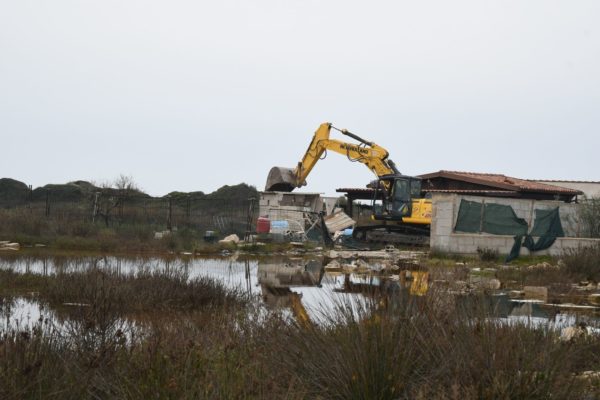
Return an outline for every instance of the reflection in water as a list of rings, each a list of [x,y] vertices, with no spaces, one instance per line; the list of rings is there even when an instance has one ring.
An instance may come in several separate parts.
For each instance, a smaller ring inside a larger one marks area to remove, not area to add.
[[[340,304],[363,304],[375,295],[383,294],[394,301],[405,301],[410,295],[423,294],[427,289],[427,275],[412,270],[408,280],[404,271],[390,277],[367,273],[325,272],[321,258],[307,259],[298,258],[238,259],[238,255],[216,258],[174,257],[106,256],[33,256],[24,253],[0,255],[0,268],[9,269],[19,272],[45,275],[83,271],[92,268],[108,270],[123,274],[146,270],[184,271],[190,278],[209,277],[221,282],[228,288],[244,292],[249,296],[261,297],[268,308],[287,309],[298,315],[304,314],[314,320],[321,318]],[[547,305],[514,301],[505,296],[474,296],[456,299],[463,307],[481,307],[483,302],[501,318],[513,321],[526,321],[535,324],[543,324],[549,321],[560,326],[576,323],[582,318],[571,312],[565,313]],[[12,306],[12,310],[19,310],[19,320],[34,321],[41,316],[37,303],[21,299]],[[4,327],[6,327],[6,314],[2,314]]]

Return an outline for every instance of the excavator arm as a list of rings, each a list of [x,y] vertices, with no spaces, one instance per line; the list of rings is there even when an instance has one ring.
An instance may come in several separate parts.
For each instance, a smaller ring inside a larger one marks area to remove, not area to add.
[[[372,142],[365,140],[350,132],[333,127],[331,123],[322,123],[315,133],[311,142],[302,159],[294,169],[279,167],[273,167],[269,173],[265,191],[283,191],[290,192],[299,187],[306,185],[306,178],[326,151],[332,151],[347,156],[350,161],[363,163],[378,177],[391,174],[400,174],[392,161],[388,159],[389,154],[386,149]],[[357,140],[359,144],[348,143],[334,139],[330,139],[330,133],[332,128],[353,139]]]

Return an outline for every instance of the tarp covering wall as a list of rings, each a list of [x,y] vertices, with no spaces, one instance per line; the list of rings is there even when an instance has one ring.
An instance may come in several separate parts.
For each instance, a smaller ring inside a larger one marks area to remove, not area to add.
[[[511,206],[491,203],[484,206],[483,227],[482,231],[486,233],[501,235],[513,235],[526,234],[528,229],[528,223],[523,219],[518,217]]]
[[[548,210],[536,209],[533,227],[528,234],[528,223],[523,219],[518,217],[511,206],[492,203],[481,203],[462,199],[455,226],[455,231],[469,233],[485,233],[497,235],[510,235],[515,236],[515,242],[506,261],[510,261],[519,256],[521,247],[525,247],[532,252],[547,249],[555,242],[556,237],[565,237],[560,218],[558,207]],[[538,237],[536,242],[533,237]]]
[[[511,206],[497,204],[493,203],[485,204],[464,200],[462,200],[460,206],[455,227],[455,231],[471,233],[485,233],[501,235],[523,235],[527,233],[528,225],[524,219],[518,218]]]
[[[481,227],[482,203],[465,200],[461,200],[460,206],[455,227],[456,231],[471,233],[479,233]]]
[[[557,237],[565,237],[560,219],[559,208],[557,207],[549,210],[535,210],[535,218],[534,225],[529,235],[517,235],[511,251],[507,257],[506,262],[511,261],[519,256],[521,247],[526,247],[529,251],[533,252],[549,248],[555,241]],[[538,237],[538,241],[534,241],[534,236]]]

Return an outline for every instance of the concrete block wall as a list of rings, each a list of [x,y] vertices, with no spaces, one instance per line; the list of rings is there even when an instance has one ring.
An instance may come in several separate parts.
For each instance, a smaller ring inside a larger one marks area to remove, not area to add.
[[[319,194],[315,194],[279,192],[261,192],[259,200],[259,216],[267,216],[271,221],[280,220],[287,220],[290,224],[290,229],[294,231],[306,229],[306,215],[320,211],[323,207],[323,202]],[[288,199],[294,196],[298,198],[297,205],[281,205],[285,195]]]
[[[577,218],[579,205],[555,201],[543,201],[456,195],[452,194],[435,194],[432,199],[432,219],[430,245],[432,250],[454,253],[469,254],[476,254],[478,248],[485,248],[498,250],[502,254],[508,254],[514,242],[514,237],[505,235],[493,235],[485,233],[467,233],[455,232],[454,229],[460,205],[462,199],[484,203],[493,203],[511,206],[517,215],[527,221],[531,230],[535,217],[534,209],[550,209],[559,206],[562,226],[566,236],[565,238],[557,238],[556,242],[548,249],[535,253],[540,254],[560,255],[568,249],[592,245],[600,243],[600,239],[580,238],[580,225]],[[529,253],[527,249],[523,248],[521,254],[525,255]]]

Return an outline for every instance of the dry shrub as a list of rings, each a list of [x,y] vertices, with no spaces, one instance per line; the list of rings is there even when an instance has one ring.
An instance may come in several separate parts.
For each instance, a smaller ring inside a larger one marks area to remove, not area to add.
[[[568,249],[565,253],[562,258],[564,265],[564,269],[573,277],[577,279],[585,279],[592,280],[597,282],[600,281],[600,244],[588,247],[583,247],[575,249]]]
[[[571,399],[584,398],[592,389],[576,381],[575,374],[598,367],[598,337],[586,343],[564,343],[559,340],[559,332],[546,327],[534,328],[521,324],[509,324],[496,319],[492,310],[483,307],[468,310],[453,303],[451,298],[438,293],[423,298],[407,297],[384,309],[379,308],[379,300],[355,312],[351,307],[338,307],[337,314],[322,325],[307,330],[297,326],[290,327],[286,339],[274,352],[282,356],[281,368],[294,372],[302,386],[300,390],[312,397],[339,399],[412,399],[416,398],[461,399]]]

